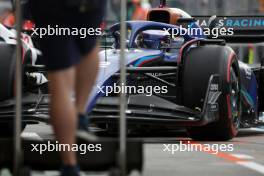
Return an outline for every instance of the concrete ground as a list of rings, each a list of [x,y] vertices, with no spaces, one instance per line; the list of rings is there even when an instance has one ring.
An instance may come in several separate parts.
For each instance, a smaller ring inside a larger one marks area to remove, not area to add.
[[[254,128],[250,129],[245,129],[241,130],[238,136],[231,141],[225,142],[212,142],[194,143],[200,146],[199,151],[176,151],[176,150],[182,140],[187,144],[189,139],[184,132],[170,132],[169,137],[165,137],[168,135],[162,135],[156,136],[154,135],[141,138],[144,142],[144,170],[142,174],[145,176],[178,176],[176,175],[183,176],[203,176],[207,175],[222,176],[259,176],[264,175],[264,128]],[[49,139],[54,136],[50,126],[43,124],[39,124],[37,125],[32,125],[27,127],[23,134],[24,136],[36,138]],[[49,175],[54,176],[60,174],[55,171],[38,172],[34,171],[32,176]],[[212,154],[217,152],[216,148],[212,148],[218,144],[219,147],[225,145],[230,147],[230,151],[220,151],[216,154]],[[101,173],[82,173],[85,175],[106,175],[108,174],[103,172]],[[10,175],[7,170],[2,170],[0,176],[6,176]],[[174,146],[175,151],[172,153],[172,146]],[[132,175],[138,175],[138,173],[132,173]],[[133,137],[138,139],[140,137]],[[208,146],[211,147],[209,151]]]

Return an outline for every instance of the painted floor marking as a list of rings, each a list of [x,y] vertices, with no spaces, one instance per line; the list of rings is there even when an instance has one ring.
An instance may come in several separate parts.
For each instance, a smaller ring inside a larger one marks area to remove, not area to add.
[[[248,159],[254,159],[254,157],[248,155],[242,154],[232,154],[223,152],[219,152],[216,154],[214,154],[214,151],[208,151],[208,148],[206,148],[202,145],[202,151],[206,153],[208,153],[215,156],[219,158],[221,158],[225,160],[239,165],[252,170],[256,172],[260,173],[264,175],[264,165],[262,165],[253,161],[248,161]],[[198,143],[200,142],[192,141],[193,144],[200,144]],[[200,143],[201,144],[203,143]]]
[[[238,164],[245,167],[260,173],[264,175],[264,166],[258,163],[251,161],[245,161],[241,162],[237,162],[237,164]]]
[[[241,154],[231,154],[232,156],[242,159],[247,160],[251,160],[255,158],[249,155]]]

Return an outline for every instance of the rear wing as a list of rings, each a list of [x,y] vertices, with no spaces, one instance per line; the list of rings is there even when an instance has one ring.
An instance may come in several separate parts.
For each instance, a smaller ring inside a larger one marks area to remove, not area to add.
[[[232,43],[257,43],[264,42],[264,16],[193,16],[197,23],[203,28],[217,28],[232,29],[234,34],[230,35],[224,35],[220,34],[218,38],[219,39],[223,39],[227,42]]]

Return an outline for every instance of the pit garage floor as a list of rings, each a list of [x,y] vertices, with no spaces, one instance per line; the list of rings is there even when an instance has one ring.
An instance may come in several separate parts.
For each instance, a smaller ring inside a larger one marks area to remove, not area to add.
[[[197,143],[205,145],[210,144],[210,145],[217,144],[233,144],[234,148],[233,152],[218,152],[216,155],[209,151],[187,152],[178,151],[173,154],[167,150],[165,150],[164,144],[179,144],[179,141],[184,140],[182,141],[190,140],[184,131],[171,132],[164,135],[162,134],[158,136],[157,135],[147,136],[143,137],[144,145],[144,155],[145,159],[144,164],[144,170],[143,175],[146,176],[195,176],[239,176],[264,176],[264,127],[262,128],[243,129],[236,138],[228,142],[213,142]],[[27,126],[27,127],[23,134],[24,135],[43,139],[50,138],[53,134],[50,126],[43,124],[36,125]],[[46,175],[52,176],[59,175],[59,173],[54,171],[46,171],[44,172],[34,172],[32,176],[41,176]],[[99,175],[103,176],[108,174],[105,173],[85,173],[82,175]],[[7,170],[2,170],[0,176],[10,176]],[[137,173],[133,173],[130,175],[138,175]]]

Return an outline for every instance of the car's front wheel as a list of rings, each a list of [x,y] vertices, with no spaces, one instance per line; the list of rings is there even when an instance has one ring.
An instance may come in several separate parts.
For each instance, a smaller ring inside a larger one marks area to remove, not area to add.
[[[218,101],[219,107],[219,120],[204,126],[194,127],[188,127],[187,130],[191,138],[198,140],[213,140],[217,141],[222,140],[228,140],[233,138],[237,135],[239,126],[241,110],[240,76],[236,56],[231,48],[223,46],[211,45],[209,46],[204,46],[193,49],[190,50],[186,57],[185,66],[183,76],[183,102],[185,106],[195,109],[197,107],[201,109],[203,107],[203,103],[207,88],[209,79],[212,74],[218,74],[220,78],[219,86],[221,91],[222,91]]]
[[[1,44],[0,45],[0,81],[1,85],[0,92],[0,101],[6,100],[13,97],[14,93],[14,87],[15,69],[15,47],[14,45],[10,45],[3,43]]]

